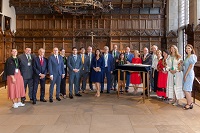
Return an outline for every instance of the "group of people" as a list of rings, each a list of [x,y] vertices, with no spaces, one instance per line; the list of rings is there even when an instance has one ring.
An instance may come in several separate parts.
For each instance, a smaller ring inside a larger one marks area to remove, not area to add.
[[[193,105],[192,104],[191,94],[194,77],[194,72],[193,70],[194,64],[198,61],[192,45],[188,44],[186,47],[187,58],[183,61],[176,46],[172,45],[169,52],[166,50],[160,51],[156,45],[152,45],[152,52],[151,54],[146,46],[143,50],[143,55],[140,56],[139,50],[134,50],[134,53],[131,53],[130,47],[126,46],[125,53],[119,52],[117,45],[114,45],[112,50],[110,51],[108,46],[104,46],[103,54],[100,49],[96,49],[93,55],[91,45],[87,49],[87,53],[84,47],[80,47],[80,54],[78,54],[78,49],[75,47],[72,48],[72,53],[70,56],[66,57],[64,48],[59,51],[57,47],[53,48],[53,54],[48,59],[44,57],[45,53],[45,49],[41,48],[38,51],[38,56],[31,54],[31,48],[26,47],[23,54],[17,56],[17,50],[12,48],[11,55],[6,61],[4,73],[5,80],[7,78],[8,92],[8,96],[13,102],[13,108],[17,108],[21,106],[25,106],[26,94],[26,88],[29,87],[29,97],[33,104],[36,104],[37,99],[36,96],[39,82],[40,84],[40,102],[47,102],[45,98],[45,86],[47,73],[49,73],[50,79],[49,98],[49,102],[53,103],[53,94],[55,83],[56,85],[56,100],[61,101],[61,97],[66,99],[66,82],[67,72],[69,75],[69,98],[72,99],[74,95],[80,97],[82,96],[80,92],[85,93],[87,81],[88,79],[90,90],[93,91],[93,83],[95,84],[96,92],[95,96],[100,98],[100,94],[104,92],[104,80],[107,79],[107,93],[110,93],[111,90],[116,91],[117,83],[120,89],[125,88],[125,91],[128,92],[130,83],[133,84],[135,95],[141,82],[141,77],[139,72],[126,72],[126,83],[123,82],[124,78],[123,72],[121,71],[120,77],[118,82],[118,74],[116,69],[118,65],[122,65],[131,63],[136,64],[152,65],[151,77],[150,79],[151,89],[157,93],[158,97],[167,98],[175,105],[178,105],[178,100],[186,96],[187,103],[183,109],[192,109]],[[147,95],[147,90],[145,92]]]
[[[166,99],[175,106],[179,104],[179,100],[185,97],[186,97],[187,103],[183,108],[184,109],[192,109],[193,107],[191,95],[195,74],[194,73],[194,65],[197,61],[197,57],[195,54],[194,48],[191,44],[187,44],[185,48],[186,58],[183,60],[181,55],[179,54],[178,49],[175,45],[170,46],[170,51],[164,50],[162,51],[157,49],[157,46],[154,45],[152,48],[153,52],[152,57],[152,82],[151,87],[160,99],[161,98]]]

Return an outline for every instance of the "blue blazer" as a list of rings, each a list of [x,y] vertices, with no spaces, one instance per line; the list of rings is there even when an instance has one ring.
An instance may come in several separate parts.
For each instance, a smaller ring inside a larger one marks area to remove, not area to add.
[[[59,64],[57,61],[54,55],[51,55],[48,59],[48,68],[50,76],[52,75],[55,76],[65,74],[64,67],[63,59],[62,56],[58,55]]]
[[[125,53],[126,60],[130,62],[131,64],[133,57],[134,59],[134,54],[130,53],[127,55],[127,53]]]
[[[83,67],[82,60],[80,55],[77,55],[77,58],[75,62],[73,55],[70,55],[68,58],[67,65],[69,70],[68,73],[71,74],[79,74],[81,70]],[[77,73],[74,72],[73,69],[79,69],[79,72]]]
[[[113,71],[114,69],[114,65],[113,67],[114,60],[113,56],[109,53],[108,54],[108,58],[107,63],[108,67],[108,71]],[[103,57],[104,59],[104,54]],[[105,59],[104,60],[105,62]],[[106,62],[105,63],[106,65]]]
[[[33,71],[35,79],[36,77],[40,78],[39,77],[40,72],[41,74],[45,74],[46,76],[48,69],[47,65],[48,67],[48,62],[47,58],[43,57],[43,66],[41,66],[40,62],[40,58],[38,57],[36,57],[33,62]]]

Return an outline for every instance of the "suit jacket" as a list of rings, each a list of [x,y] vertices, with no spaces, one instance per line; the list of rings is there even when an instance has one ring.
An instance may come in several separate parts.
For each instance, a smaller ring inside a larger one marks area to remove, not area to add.
[[[134,58],[134,55],[131,53],[130,52],[127,56],[127,53],[125,53],[125,57],[128,62],[129,60],[130,64],[132,62],[132,58]]]
[[[142,55],[142,64],[148,65],[152,65],[152,54],[148,53],[150,54],[147,54],[146,58],[144,60],[144,55]]]
[[[50,76],[52,75],[55,76],[65,74],[64,67],[64,65],[62,57],[60,55],[56,55],[58,56],[59,63],[58,64],[57,60],[54,55],[51,55],[48,59],[48,68]]]
[[[114,56],[114,51],[112,51],[114,50],[110,51],[110,53],[113,57],[113,61],[114,59],[113,64],[113,68],[115,71],[116,65],[117,62],[115,61],[119,59],[120,52],[118,51],[117,50]]]
[[[116,51],[116,55],[114,57],[114,51],[112,51],[114,50],[110,51],[110,53],[113,57],[115,61],[119,58],[120,52],[118,51]]]
[[[114,65],[114,60],[111,54],[108,53],[108,58],[107,63],[108,67],[108,71],[113,71],[114,69],[113,65],[114,67],[113,63]],[[103,54],[104,62],[105,60],[104,56]],[[106,62],[105,63],[106,65]]]
[[[88,56],[90,60],[89,68],[92,69],[91,64],[92,60],[95,55],[92,53],[91,58],[91,60],[88,54],[87,52],[86,55],[88,55]]]
[[[73,54],[69,56],[68,59],[67,64],[69,71],[68,70],[69,74],[69,75],[74,74],[80,74],[80,72],[83,67],[82,60],[80,55],[77,55],[77,57],[76,62],[73,56]],[[77,73],[74,72],[73,69],[79,69],[79,72]]]
[[[42,73],[40,74],[45,74],[46,76],[48,69],[47,64],[48,66],[48,62],[47,58],[43,57],[43,66],[41,66],[40,62],[40,58],[38,57],[36,57],[33,62],[33,73],[35,78],[39,78],[40,77],[39,74]]]
[[[85,54],[84,57],[84,64],[82,61],[83,65],[83,69],[82,67],[81,72],[89,72],[90,70],[90,60],[89,56]],[[80,55],[81,57],[81,61],[82,59],[82,55]]]
[[[32,53],[31,56],[31,58],[30,63],[31,63],[29,67],[28,64],[28,60],[26,55],[24,54],[19,55],[18,57],[20,61],[20,67],[21,65],[20,69],[23,79],[32,79],[33,75],[33,62],[35,57]]]

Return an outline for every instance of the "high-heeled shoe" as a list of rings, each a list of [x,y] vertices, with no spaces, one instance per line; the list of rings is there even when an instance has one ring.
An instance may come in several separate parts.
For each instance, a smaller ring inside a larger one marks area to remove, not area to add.
[[[193,104],[191,103],[190,105],[186,104],[183,109],[185,110],[192,109],[193,109]]]
[[[190,104],[190,109],[193,109],[193,103]]]

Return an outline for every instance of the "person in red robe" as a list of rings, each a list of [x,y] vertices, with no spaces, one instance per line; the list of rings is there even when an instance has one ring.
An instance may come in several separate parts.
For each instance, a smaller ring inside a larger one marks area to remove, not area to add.
[[[139,72],[132,72],[131,75],[131,83],[133,84],[134,90],[134,94],[136,94],[138,89],[139,84],[141,84],[141,77]],[[140,54],[138,50],[135,50],[134,53],[134,58],[133,58],[131,63],[136,64],[142,64],[142,61],[140,57],[139,56]]]
[[[158,88],[156,94],[157,92],[157,96],[159,97],[163,97],[161,98],[166,99],[166,89],[167,83],[168,73],[166,69],[167,65],[166,60],[168,59],[169,55],[168,51],[166,50],[164,50],[163,53],[163,59],[160,59],[157,66],[158,73],[158,77],[157,88]]]

